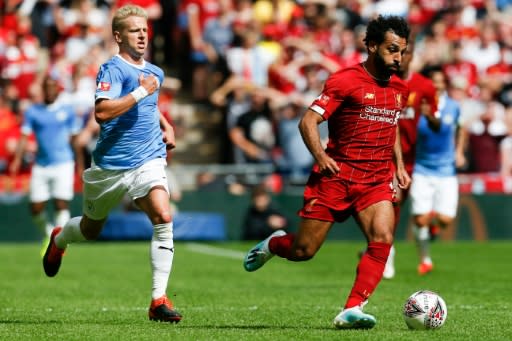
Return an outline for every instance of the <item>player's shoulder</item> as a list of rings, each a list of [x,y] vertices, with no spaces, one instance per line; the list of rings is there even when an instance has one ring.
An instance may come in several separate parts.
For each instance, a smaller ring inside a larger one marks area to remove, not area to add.
[[[342,79],[353,77],[361,74],[363,70],[361,62],[353,65],[346,67],[340,69],[331,74],[331,78],[337,79],[341,78]]]
[[[446,96],[445,100],[446,102],[446,106],[448,106],[455,109],[460,110],[460,102],[451,97],[447,96]]]
[[[356,64],[351,66],[340,69],[334,72],[330,75],[326,81],[326,87],[329,88],[345,89],[346,90],[359,83],[362,78],[362,74],[363,70],[361,64]]]
[[[418,72],[413,72],[409,81],[409,85],[412,89],[412,87],[420,89],[423,88],[423,89],[427,89],[430,91],[435,91],[435,88],[431,79],[425,76]]]
[[[122,65],[122,61],[120,57],[118,55],[114,55],[102,63],[100,67],[102,68],[106,68],[116,66],[120,66]]]
[[[412,72],[411,79],[417,82],[426,82],[431,83],[431,80],[429,78],[418,72]]]
[[[164,74],[164,71],[158,66],[150,62],[146,61],[146,63],[145,68],[151,72],[163,78]]]
[[[389,86],[403,92],[409,92],[409,87],[408,82],[407,82],[396,75],[392,75],[389,84]]]
[[[33,115],[38,113],[46,109],[46,107],[44,104],[40,103],[35,103],[27,107],[23,114],[24,116]]]
[[[124,62],[118,56],[114,56],[102,63],[99,68],[98,75],[100,78],[102,75],[115,73],[124,74],[123,70],[126,66]]]

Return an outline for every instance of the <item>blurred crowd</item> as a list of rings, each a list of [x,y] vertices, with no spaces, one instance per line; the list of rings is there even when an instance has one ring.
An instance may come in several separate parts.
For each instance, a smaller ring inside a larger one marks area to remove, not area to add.
[[[10,161],[15,150],[24,111],[28,106],[41,100],[40,82],[44,75],[50,75],[59,81],[62,92],[59,100],[72,104],[84,125],[84,136],[79,140],[86,155],[91,147],[90,119],[94,104],[95,78],[99,65],[116,52],[111,36],[110,18],[114,10],[127,3],[139,4],[147,10],[150,21],[151,47],[146,58],[168,71],[161,96],[160,110],[172,120],[172,102],[177,95],[199,105],[222,112],[225,144],[224,155],[219,156],[219,163],[252,164],[273,164],[282,176],[288,179],[302,179],[308,172],[313,160],[303,143],[297,127],[300,116],[322,89],[323,83],[330,73],[366,59],[366,50],[363,40],[366,22],[377,15],[399,15],[408,18],[415,43],[414,70],[419,72],[440,66],[447,76],[451,94],[461,105],[461,122],[470,133],[466,150],[469,162],[461,173],[495,173],[512,177],[512,0],[174,0],[0,0],[0,174],[8,174]],[[29,175],[33,152],[37,147],[33,141],[27,147],[23,171]],[[327,139],[327,126],[322,136]]]

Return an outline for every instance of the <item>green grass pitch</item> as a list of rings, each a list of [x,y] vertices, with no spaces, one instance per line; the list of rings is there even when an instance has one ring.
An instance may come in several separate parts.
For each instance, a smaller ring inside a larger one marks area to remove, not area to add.
[[[292,263],[276,257],[261,269],[253,273],[244,272],[242,265],[243,254],[254,243],[176,243],[176,253],[168,294],[185,318],[177,325],[148,321],[147,312],[150,296],[149,242],[117,243],[87,243],[70,245],[59,274],[54,278],[46,278],[43,272],[37,244],[0,244],[0,340],[289,340],[476,340],[497,341],[512,340],[512,242],[436,242],[431,245],[435,268],[429,276],[419,277],[416,273],[417,260],[414,245],[408,242],[397,243],[396,274],[395,279],[382,281],[364,310],[377,316],[377,325],[371,330],[335,330],[331,323],[344,302],[353,282],[358,252],[365,245],[361,242],[343,242],[327,241],[313,260],[302,263]],[[446,300],[449,318],[441,329],[430,331],[409,331],[402,318],[402,305],[410,294],[419,289],[429,289],[437,292]]]

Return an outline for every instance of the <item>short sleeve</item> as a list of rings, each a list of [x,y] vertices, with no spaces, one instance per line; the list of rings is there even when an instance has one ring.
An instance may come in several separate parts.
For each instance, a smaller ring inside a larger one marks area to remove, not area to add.
[[[323,89],[321,94],[313,101],[309,108],[313,111],[319,114],[326,120],[342,105],[345,91],[340,85],[341,83],[339,78],[331,76],[326,81]]]
[[[96,80],[96,84],[97,86],[95,96],[95,101],[99,99],[110,99],[119,98],[121,95],[123,80],[123,74],[119,68],[115,67],[106,68],[105,65],[102,65],[98,73]]]

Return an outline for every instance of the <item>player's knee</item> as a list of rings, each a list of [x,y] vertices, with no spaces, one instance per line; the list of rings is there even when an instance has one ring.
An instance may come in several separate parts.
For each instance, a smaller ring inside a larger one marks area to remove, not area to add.
[[[377,242],[381,243],[392,244],[394,240],[394,237],[392,232],[390,231],[381,231],[383,232],[376,233],[372,235],[369,239],[370,242]]]
[[[316,253],[316,249],[311,247],[305,246],[300,246],[293,249],[292,252],[290,259],[296,261],[304,261],[312,259]]]
[[[438,217],[438,221],[441,226],[442,227],[444,228],[449,226],[453,223],[454,219],[454,218],[446,216],[439,215],[441,216]]]
[[[151,216],[151,220],[154,225],[163,224],[168,224],[172,222],[172,216],[170,212],[164,211],[160,211],[162,212],[157,212],[152,218]]]

